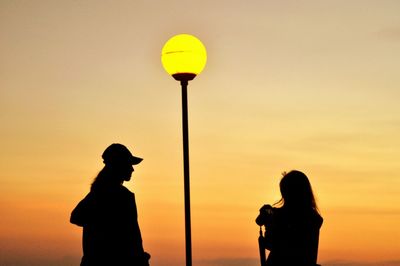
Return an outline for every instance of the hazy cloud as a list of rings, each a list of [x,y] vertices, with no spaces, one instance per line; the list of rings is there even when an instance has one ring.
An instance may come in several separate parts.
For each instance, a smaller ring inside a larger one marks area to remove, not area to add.
[[[332,261],[324,263],[320,263],[323,265],[321,266],[400,266],[400,260],[396,261],[390,261],[372,262],[368,262],[370,263],[364,262],[359,262],[341,261]]]
[[[19,257],[20,258],[15,257],[6,259],[3,256],[0,260],[0,265],[13,266],[74,266],[79,265],[80,258],[65,257],[60,259],[54,259]],[[219,258],[217,259],[209,259],[197,260],[193,263],[197,266],[260,266],[259,258],[239,258],[235,259],[229,258]],[[400,266],[400,260],[392,261],[368,262],[370,263],[362,262],[358,262],[344,261],[339,260],[335,261],[323,261],[319,263],[323,266]],[[163,265],[171,266],[167,264],[163,264]]]
[[[258,266],[260,265],[259,260],[252,258],[243,258],[235,259],[223,258],[219,258],[221,259],[203,260],[196,261],[196,265],[203,266]]]
[[[218,259],[196,261],[196,265],[201,266],[259,266],[260,264],[258,259],[249,258],[235,259],[223,258]],[[390,261],[372,262],[368,263],[364,262],[339,261],[335,261],[319,262],[323,266],[400,266],[400,260],[395,261]]]
[[[65,257],[57,259],[43,258],[32,258],[28,256],[22,256],[18,257],[12,256],[1,256],[5,254],[0,254],[0,265],[9,266],[75,266],[80,264],[80,258],[69,257]]]
[[[376,36],[383,40],[394,41],[400,41],[400,27],[392,27],[390,28],[385,28],[380,30],[376,32]]]

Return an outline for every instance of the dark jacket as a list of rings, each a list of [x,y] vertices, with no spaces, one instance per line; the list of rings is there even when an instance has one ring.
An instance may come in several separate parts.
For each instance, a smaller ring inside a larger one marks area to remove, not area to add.
[[[134,194],[122,185],[116,185],[112,187],[93,189],[75,208],[72,212],[70,221],[74,224],[83,227],[83,256],[81,266],[94,266],[103,265],[128,266],[146,265],[147,260],[142,245],[142,240],[137,218],[137,212]]]
[[[264,244],[266,249],[270,250],[270,253],[267,259],[267,266],[290,266],[294,265],[299,266],[315,266],[317,262],[319,235],[319,231],[323,221],[322,217],[315,211],[310,211],[296,212],[290,211],[284,208],[274,208],[271,223],[266,229]]]

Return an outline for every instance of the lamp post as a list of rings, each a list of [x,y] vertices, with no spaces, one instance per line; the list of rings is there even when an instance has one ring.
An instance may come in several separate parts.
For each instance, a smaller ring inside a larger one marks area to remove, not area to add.
[[[161,60],[165,70],[176,80],[180,81],[182,92],[182,119],[183,141],[184,182],[185,218],[185,234],[186,256],[186,266],[192,266],[191,237],[191,225],[190,202],[190,183],[189,160],[189,148],[188,125],[187,89],[188,82],[193,79],[203,70],[207,60],[206,50],[203,44],[194,36],[186,34],[179,34],[169,39],[165,44],[162,50]]]

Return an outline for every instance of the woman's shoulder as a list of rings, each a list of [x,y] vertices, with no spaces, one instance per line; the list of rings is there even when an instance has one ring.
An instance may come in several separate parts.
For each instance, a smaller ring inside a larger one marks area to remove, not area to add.
[[[313,220],[316,226],[318,226],[320,228],[322,226],[323,222],[323,217],[316,211],[314,211],[314,216]]]
[[[298,211],[300,210],[295,211],[287,208],[281,207],[277,207],[279,208],[273,208],[273,212],[275,220],[278,221],[289,221],[293,222],[296,221],[296,223],[302,224],[306,224],[310,225],[314,228],[319,228],[321,227],[323,223],[323,219],[321,215],[315,210],[305,211]]]
[[[311,210],[307,216],[306,215],[309,224],[314,228],[318,228],[318,229],[322,226],[323,222],[323,218],[322,217],[319,213],[319,212],[315,210]]]
[[[123,200],[127,202],[135,202],[135,194],[129,190],[129,189],[124,186],[120,185],[118,193],[119,193],[119,197]]]
[[[121,193],[128,196],[134,196],[134,193],[124,186],[122,185],[120,186],[119,187],[120,193]]]

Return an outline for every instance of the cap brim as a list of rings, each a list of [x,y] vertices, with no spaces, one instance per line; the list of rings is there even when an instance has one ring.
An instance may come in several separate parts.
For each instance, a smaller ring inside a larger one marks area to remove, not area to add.
[[[142,163],[143,158],[139,158],[139,157],[132,156],[131,161],[132,165],[136,165],[140,163],[141,161]]]

